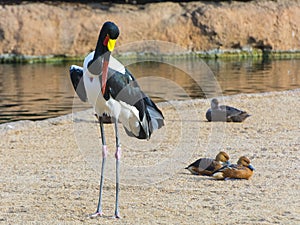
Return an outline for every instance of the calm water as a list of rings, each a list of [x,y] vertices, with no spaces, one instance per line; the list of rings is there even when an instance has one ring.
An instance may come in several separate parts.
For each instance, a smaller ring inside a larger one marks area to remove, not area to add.
[[[210,97],[208,87],[216,84],[220,85],[223,95],[230,95],[240,93],[251,93],[286,90],[300,88],[300,60],[281,60],[264,62],[250,61],[252,60],[244,61],[228,62],[220,61],[210,61],[206,62],[208,66],[200,70],[205,79],[194,80],[193,74],[199,73],[199,61],[191,63],[183,60],[179,63],[187,64],[185,72],[179,67],[159,62],[143,62],[131,64],[128,67],[137,79],[144,91],[156,101],[181,100],[192,98],[201,98]],[[66,114],[72,112],[73,107],[80,109],[88,107],[88,105],[77,104],[73,105],[74,93],[69,77],[69,68],[70,64],[59,65],[45,64],[26,64],[22,65],[2,64],[0,68],[0,123],[26,119],[33,120],[38,120]],[[216,78],[218,81],[211,81]],[[177,65],[178,61],[174,63]]]

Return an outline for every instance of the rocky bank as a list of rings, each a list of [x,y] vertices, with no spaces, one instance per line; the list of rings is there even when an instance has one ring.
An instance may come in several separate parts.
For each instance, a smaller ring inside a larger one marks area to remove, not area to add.
[[[117,45],[146,40],[158,40],[176,43],[189,51],[200,52],[209,52],[216,49],[222,51],[242,50],[249,51],[257,49],[277,52],[286,51],[300,51],[300,1],[277,0],[277,1],[225,2],[197,2],[179,3],[165,2],[140,5],[88,3],[84,4],[78,3],[41,3],[4,4],[0,6],[0,54],[33,55],[37,56],[52,55],[82,56],[94,48],[100,27],[104,21],[111,20],[119,25],[121,33]]]

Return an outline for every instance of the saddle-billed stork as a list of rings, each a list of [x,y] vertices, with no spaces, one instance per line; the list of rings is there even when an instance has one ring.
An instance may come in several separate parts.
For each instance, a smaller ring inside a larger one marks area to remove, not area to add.
[[[95,213],[90,216],[94,217],[102,215],[102,195],[105,163],[107,155],[107,150],[104,129],[104,122],[109,116],[114,123],[116,142],[116,150],[115,154],[116,162],[116,189],[115,212],[115,217],[119,219],[119,167],[121,155],[121,149],[118,128],[118,121],[122,124],[125,129],[126,133],[130,136],[142,139],[149,139],[153,131],[160,128],[164,125],[164,118],[162,113],[151,99],[147,95],[143,93],[132,74],[121,63],[111,56],[116,40],[119,35],[119,28],[112,22],[105,22],[100,31],[95,51],[92,52],[85,57],[83,67],[72,65],[70,68],[70,75],[72,83],[76,92],[82,101],[87,101],[93,106],[100,125],[102,144],[102,163],[100,183],[99,198],[97,209]]]

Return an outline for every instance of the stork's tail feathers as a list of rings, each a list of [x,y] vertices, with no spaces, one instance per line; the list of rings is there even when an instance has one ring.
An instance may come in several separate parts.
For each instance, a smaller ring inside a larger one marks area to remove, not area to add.
[[[127,135],[135,137],[139,139],[145,139],[149,140],[153,131],[159,129],[163,126],[164,126],[164,118],[162,113],[155,104],[149,97],[145,96],[144,100],[145,106],[145,115],[140,123],[140,130],[138,135],[135,135],[135,134],[124,127],[127,134]]]
[[[150,137],[152,132],[155,130],[160,129],[163,125],[164,127],[164,117],[162,113],[155,104],[149,97],[145,97],[144,99],[146,107],[146,113],[149,126],[149,139]]]
[[[154,108],[151,106],[147,106],[147,109],[149,113],[151,119],[150,123],[151,121],[150,129],[151,133],[155,130],[160,129],[163,125],[164,127],[164,118],[160,110],[158,111]]]

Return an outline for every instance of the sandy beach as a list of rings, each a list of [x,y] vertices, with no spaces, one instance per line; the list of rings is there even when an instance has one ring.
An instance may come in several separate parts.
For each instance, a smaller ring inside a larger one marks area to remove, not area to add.
[[[206,123],[205,112],[210,107],[208,99],[204,99],[163,103],[158,104],[165,116],[166,124],[164,128],[153,134],[150,141],[142,141],[127,137],[120,124],[121,140],[123,150],[121,171],[120,212],[122,219],[113,219],[115,194],[114,173],[114,133],[112,125],[105,126],[109,152],[109,157],[106,169],[106,179],[104,185],[103,208],[105,216],[101,218],[91,219],[86,216],[94,212],[97,206],[101,160],[101,150],[99,129],[92,110],[89,110],[38,122],[22,121],[0,125],[0,191],[0,224],[169,224],[300,224],[300,188],[299,161],[298,157],[300,148],[300,89],[291,91],[256,94],[246,94],[224,97],[221,102],[248,111],[252,116],[242,123]],[[200,157],[214,157],[222,149],[230,155],[230,161],[234,163],[243,155],[249,157],[256,170],[250,180],[217,181],[207,177],[191,175],[184,167]]]

